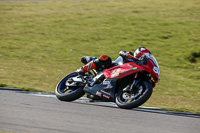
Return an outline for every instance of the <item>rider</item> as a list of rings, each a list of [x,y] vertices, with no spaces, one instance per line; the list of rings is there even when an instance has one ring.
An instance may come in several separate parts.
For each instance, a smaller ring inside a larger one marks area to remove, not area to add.
[[[120,51],[119,55],[123,57],[124,61],[124,63],[131,62],[133,62],[137,64],[138,65],[144,65],[146,62],[147,61],[145,57],[149,54],[151,54],[150,50],[146,49],[148,48],[143,47],[139,47],[134,53],[133,55],[133,53],[129,51],[130,52],[123,51],[125,50]]]
[[[84,55],[81,59],[81,63],[82,62],[87,65],[81,67],[81,68],[77,70],[77,72],[79,75],[83,75],[93,69],[101,69],[108,68],[112,66],[112,60],[109,56],[105,55],[101,55],[100,58],[85,56]],[[143,65],[144,64],[146,60],[145,59],[145,55],[147,54],[151,54],[151,53],[147,48],[143,47],[139,47],[134,53],[134,54],[131,52],[127,52],[124,50],[120,51],[119,54],[122,58],[123,57],[125,63],[129,62],[133,62],[139,65]]]

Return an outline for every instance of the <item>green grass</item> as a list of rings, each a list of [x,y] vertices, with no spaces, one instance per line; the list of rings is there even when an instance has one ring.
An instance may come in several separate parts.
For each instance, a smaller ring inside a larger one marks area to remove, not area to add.
[[[110,1],[93,0],[89,1],[69,1],[47,2],[0,2],[0,64],[0,83],[4,86],[16,86],[22,88],[32,88],[49,92],[53,92],[56,85],[62,77],[74,71],[81,66],[80,59],[83,55],[99,56],[105,53],[115,59],[118,55],[119,50],[135,51],[140,45],[149,48],[159,63],[161,72],[159,84],[156,87],[151,98],[144,106],[150,106],[163,108],[173,110],[179,110],[200,113],[200,59],[199,55],[200,51],[200,1],[198,0],[138,0],[112,0]]]

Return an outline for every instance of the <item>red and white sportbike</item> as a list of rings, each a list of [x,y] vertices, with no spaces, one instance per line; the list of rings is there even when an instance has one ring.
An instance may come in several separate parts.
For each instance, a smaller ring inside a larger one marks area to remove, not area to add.
[[[114,61],[111,68],[98,72],[94,70],[90,71],[84,76],[77,75],[76,72],[70,74],[63,78],[58,84],[56,88],[55,93],[58,99],[62,101],[72,101],[77,99],[81,97],[85,94],[90,98],[95,100],[96,99],[104,101],[112,102],[116,103],[118,107],[126,109],[136,108],[144,103],[149,99],[156,84],[159,80],[159,73],[160,73],[158,64],[154,56],[149,54],[144,57],[143,61],[144,61],[143,65],[138,65],[132,62],[127,62],[120,56]]]

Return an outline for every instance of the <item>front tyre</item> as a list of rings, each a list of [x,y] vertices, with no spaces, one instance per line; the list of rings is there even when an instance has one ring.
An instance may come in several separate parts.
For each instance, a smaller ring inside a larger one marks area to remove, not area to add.
[[[141,105],[147,101],[150,97],[152,93],[153,89],[152,85],[149,82],[145,81],[141,81],[139,84],[140,87],[136,88],[138,89],[135,88],[134,92],[131,92],[125,91],[122,89],[119,91],[116,97],[116,100],[115,101],[118,107],[121,108],[126,109],[130,109],[135,108]]]
[[[55,92],[57,98],[62,101],[73,101],[81,97],[85,94],[83,90],[84,86],[66,86],[66,82],[69,78],[76,77],[77,75],[76,73],[72,73],[68,75],[61,80],[56,87]]]

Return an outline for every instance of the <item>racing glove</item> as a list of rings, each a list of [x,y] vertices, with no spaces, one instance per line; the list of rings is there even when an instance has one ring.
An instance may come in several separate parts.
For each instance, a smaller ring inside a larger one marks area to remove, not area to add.
[[[130,52],[126,52],[125,50],[123,50],[119,52],[119,55],[123,57],[124,58],[128,58],[134,60],[134,58],[133,53],[129,51]]]
[[[126,57],[130,59],[133,59],[134,61],[134,56],[132,52],[130,51],[126,53]]]

